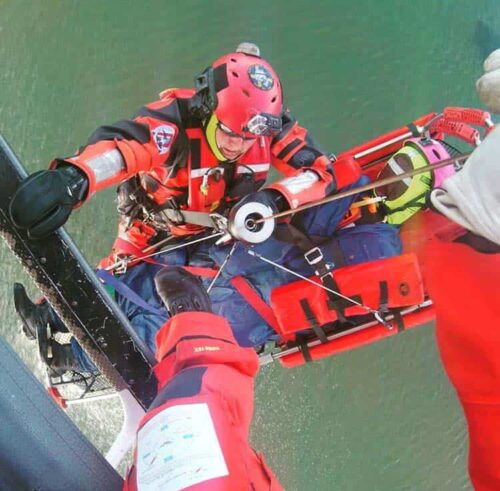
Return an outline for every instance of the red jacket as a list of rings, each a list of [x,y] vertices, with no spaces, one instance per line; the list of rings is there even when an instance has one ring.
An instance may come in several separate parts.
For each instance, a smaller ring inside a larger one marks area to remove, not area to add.
[[[203,122],[192,116],[189,110],[190,99],[195,92],[190,89],[170,89],[161,93],[161,99],[141,108],[133,119],[98,128],[77,155],[52,161],[51,167],[67,162],[79,167],[86,175],[89,181],[87,199],[100,190],[127,180],[133,176],[139,176],[139,184],[153,203],[160,206],[165,204],[170,198],[174,198],[181,209],[206,212],[215,210],[225,201],[229,201],[242,197],[236,191],[243,178],[252,175],[259,188],[265,182],[271,165],[285,176],[283,180],[271,186],[283,194],[292,208],[320,198],[357,179],[359,175],[359,168],[352,175],[349,166],[346,172],[336,172],[341,165],[335,164],[314,144],[307,132],[287,115],[283,116],[283,130],[275,137],[262,137],[236,162],[219,162],[211,151],[203,130]],[[155,230],[143,230],[137,222],[138,229],[127,236],[129,225],[120,229],[121,237],[143,248]],[[191,225],[171,226],[169,231],[175,235],[184,235],[199,231],[201,227]],[[211,173],[216,167],[221,170]],[[303,172],[313,170],[313,174]]]
[[[134,466],[130,471],[124,490],[129,491],[141,490],[142,483],[159,486],[147,489],[183,489],[191,491],[240,491],[281,490],[281,486],[265,463],[261,454],[257,454],[248,444],[249,429],[253,413],[253,380],[258,370],[258,357],[252,349],[238,346],[225,319],[214,314],[202,312],[189,312],[175,316],[162,327],[157,336],[157,358],[159,362],[155,369],[159,385],[158,395],[139,426]]]
[[[477,491],[500,491],[500,254],[485,254],[477,252],[466,245],[435,240],[425,250],[425,272],[429,290],[436,307],[436,335],[440,353],[446,370],[462,404],[467,421],[470,439],[469,460],[470,477]]]

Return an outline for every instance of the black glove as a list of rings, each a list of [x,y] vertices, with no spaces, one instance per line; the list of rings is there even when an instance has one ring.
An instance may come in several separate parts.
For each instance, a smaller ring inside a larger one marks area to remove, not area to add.
[[[39,171],[28,176],[15,193],[10,204],[10,213],[12,221],[18,228],[27,230],[29,237],[36,239],[43,238],[56,230],[66,222],[75,206],[84,199],[88,188],[88,180],[84,173],[74,166],[68,165],[63,165],[55,170]]]
[[[146,192],[138,183],[135,175],[134,177],[120,184],[117,189],[117,210],[120,215],[130,218],[137,218],[141,213],[144,207],[148,206],[151,207],[151,204]]]
[[[274,230],[275,224],[274,218],[259,223],[255,223],[262,218],[265,218],[290,208],[283,195],[278,191],[270,189],[265,189],[255,193],[251,193],[239,201],[231,210],[229,216],[228,229],[231,235],[236,239],[249,243],[259,243],[268,239]]]

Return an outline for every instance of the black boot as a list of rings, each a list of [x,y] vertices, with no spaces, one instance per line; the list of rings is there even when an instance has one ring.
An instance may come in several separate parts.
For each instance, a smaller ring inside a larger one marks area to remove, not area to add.
[[[191,311],[204,311],[211,312],[211,301],[200,279],[180,267],[166,267],[157,273],[155,277],[155,283],[156,289],[166,308],[171,316],[179,313]]]
[[[70,344],[62,345],[52,340],[50,342],[50,353],[52,356],[46,362],[47,366],[54,376],[60,376],[69,371],[81,372],[82,369],[75,359]]]
[[[48,302],[44,301],[39,304],[33,303],[28,296],[23,285],[19,283],[14,283],[14,303],[16,311],[22,321],[22,330],[29,340],[35,340],[38,327],[50,325],[52,331],[64,332],[68,332],[66,328],[57,316]]]
[[[81,371],[81,367],[74,357],[70,344],[61,344],[52,338],[52,334],[49,324],[37,327],[36,336],[37,337],[39,353],[42,360],[48,368],[50,376],[61,376],[68,371]]]

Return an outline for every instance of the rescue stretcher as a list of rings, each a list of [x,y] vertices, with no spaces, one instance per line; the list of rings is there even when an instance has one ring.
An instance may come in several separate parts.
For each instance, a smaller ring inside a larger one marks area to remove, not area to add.
[[[318,287],[320,283],[318,276],[296,281],[275,289],[271,295],[271,306],[276,318],[277,332],[281,336],[274,349],[261,353],[260,360],[262,365],[278,360],[287,369],[324,358],[396,335],[406,330],[427,324],[435,319],[434,307],[427,293],[419,257],[424,242],[440,236],[448,236],[456,232],[456,227],[443,217],[428,209],[418,212],[401,226],[400,235],[403,245],[403,253],[398,256],[336,269],[331,272],[344,300],[344,320],[339,320],[338,309],[332,307],[328,292]],[[493,126],[489,113],[480,110],[449,107],[439,114],[429,113],[400,128],[394,130],[340,154],[338,158],[353,157],[361,166],[363,172],[374,182],[392,155],[400,149],[408,139],[423,136],[427,131],[427,137],[445,142],[446,137],[454,137],[471,146],[479,145],[481,138],[479,131],[470,125],[483,127],[485,136]],[[349,303],[349,299],[382,313],[384,324],[354,303]],[[444,142],[456,158],[455,167],[459,171],[461,151]]]

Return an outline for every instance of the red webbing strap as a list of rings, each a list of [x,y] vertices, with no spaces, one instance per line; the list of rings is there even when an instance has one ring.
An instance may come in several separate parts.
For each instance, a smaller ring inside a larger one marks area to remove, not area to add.
[[[271,307],[261,298],[247,281],[242,276],[238,276],[231,279],[230,281],[237,291],[262,318],[277,332],[279,332],[278,322]]]
[[[143,257],[145,254],[141,249],[130,242],[120,238],[117,238],[112,246],[117,246],[121,251],[134,257],[133,261],[139,260],[150,263],[154,264],[158,264],[157,262],[149,258]]]
[[[115,244],[120,247],[121,250],[134,256],[134,261],[142,261],[166,267],[170,266],[168,264],[162,263],[146,257],[141,257],[144,253],[140,248],[129,242],[119,238],[116,238]],[[217,269],[210,268],[206,267],[183,266],[183,269],[193,274],[193,275],[210,278],[214,278],[217,273]]]
[[[196,276],[211,278],[214,278],[217,274],[218,270],[216,269],[205,267],[183,266],[183,270],[184,269],[192,274]]]

